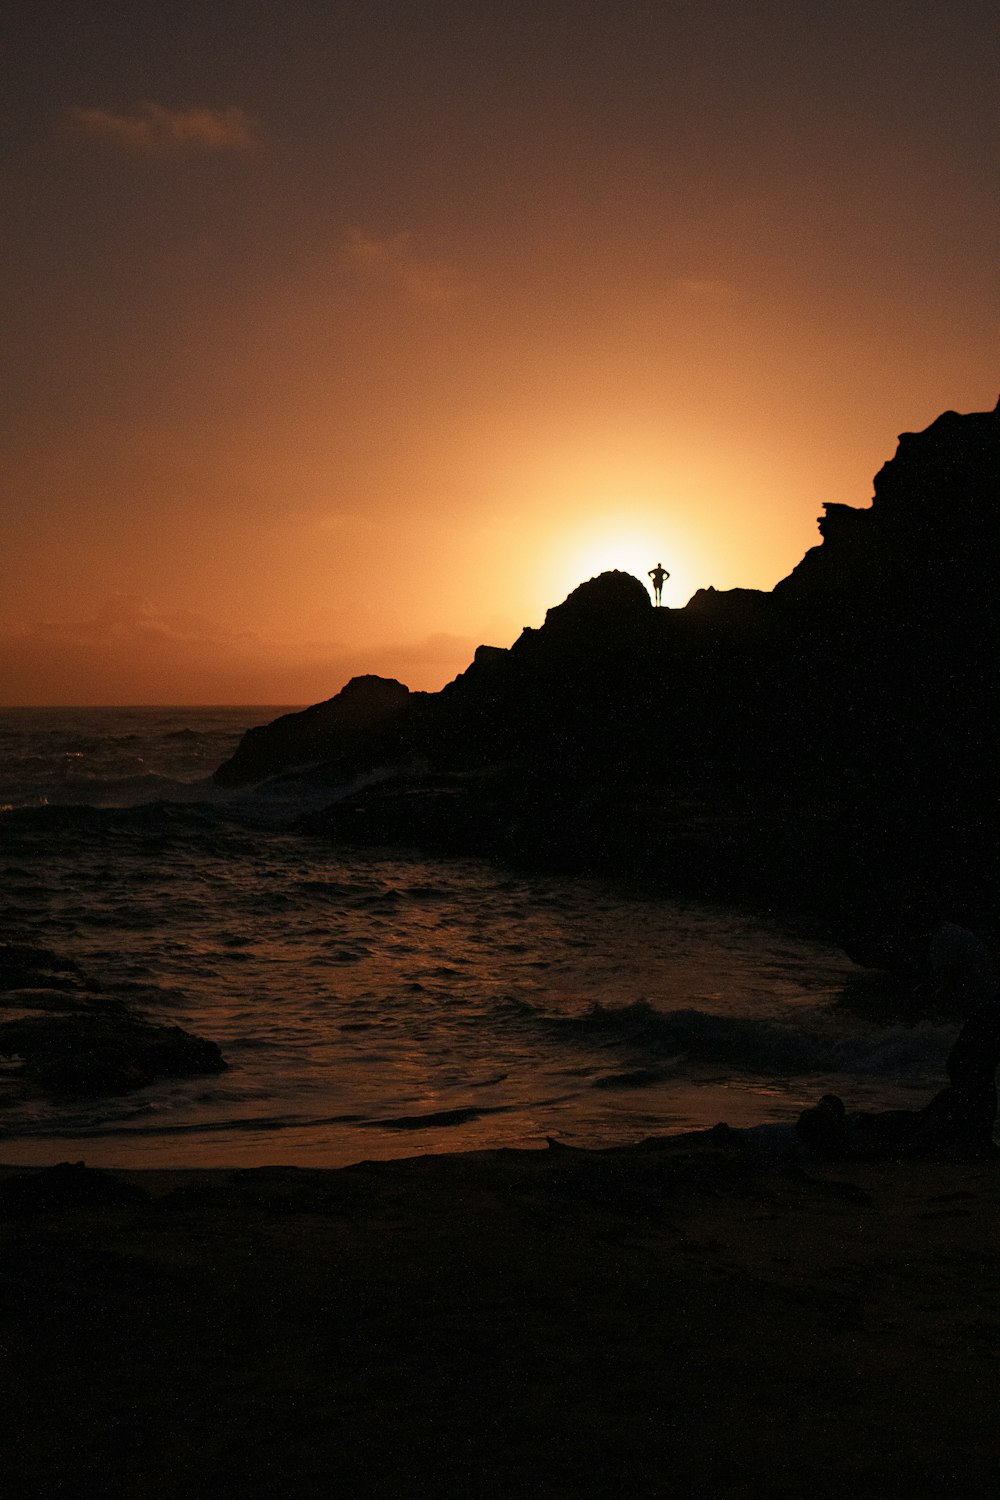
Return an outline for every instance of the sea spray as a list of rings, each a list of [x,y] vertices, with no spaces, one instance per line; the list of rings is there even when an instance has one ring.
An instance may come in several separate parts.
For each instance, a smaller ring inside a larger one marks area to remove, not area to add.
[[[878,1026],[833,1004],[855,969],[843,954],[724,908],[647,897],[596,880],[520,875],[469,859],[431,860],[389,852],[349,851],[290,831],[302,798],[330,796],[330,790],[287,783],[234,793],[208,787],[205,770],[256,716],[231,710],[156,710],[54,712],[32,760],[27,710],[0,714],[0,742],[20,748],[21,806],[0,817],[0,928],[4,936],[52,946],[98,975],[107,993],[143,989],[146,1014],[217,1040],[230,1066],[219,1078],[161,1080],[129,1096],[73,1103],[0,1094],[4,1159],[47,1161],[54,1153],[95,1162],[343,1162],[370,1156],[494,1145],[541,1145],[548,1136],[596,1146],[728,1117],[735,1123],[787,1119],[829,1086],[860,1106],[919,1101],[937,1085],[949,1029]]]

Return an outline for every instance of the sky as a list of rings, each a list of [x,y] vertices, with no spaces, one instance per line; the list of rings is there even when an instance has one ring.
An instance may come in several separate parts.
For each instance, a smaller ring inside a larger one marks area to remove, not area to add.
[[[478,642],[507,645],[580,582],[607,568],[670,570],[663,602],[680,607],[699,586],[771,588],[815,542],[823,502],[864,505],[900,431],[924,429],[942,410],[991,410],[997,399],[997,10],[990,0],[201,0],[11,0],[0,5],[0,41],[7,79],[1,136],[3,340],[0,344],[0,704],[307,703],[332,696],[351,675],[373,671],[434,690],[466,667]]]

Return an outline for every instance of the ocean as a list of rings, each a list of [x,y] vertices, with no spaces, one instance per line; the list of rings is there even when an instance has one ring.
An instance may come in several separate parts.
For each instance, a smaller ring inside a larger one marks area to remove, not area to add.
[[[166,1080],[124,1095],[59,1101],[27,1092],[14,1067],[0,1067],[0,1163],[39,1165],[72,1158],[98,1166],[342,1165],[365,1159],[492,1147],[605,1146],[727,1122],[734,1127],[788,1124],[823,1092],[838,1092],[852,1108],[915,1108],[939,1087],[953,1026],[886,1027],[834,1004],[855,969],[844,954],[744,912],[642,894],[607,881],[514,872],[470,859],[432,859],[403,851],[345,850],[294,831],[297,813],[330,800],[331,792],[288,781],[237,792],[216,789],[209,778],[248,727],[273,719],[281,708],[0,709],[0,938],[54,948],[151,1018],[177,1024],[219,1043],[229,1067],[217,1076]]]

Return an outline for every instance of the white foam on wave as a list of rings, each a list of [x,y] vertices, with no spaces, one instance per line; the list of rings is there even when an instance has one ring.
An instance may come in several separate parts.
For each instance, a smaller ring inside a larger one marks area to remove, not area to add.
[[[644,1001],[625,1006],[594,1005],[579,1014],[553,1014],[519,1000],[516,1010],[562,1036],[592,1043],[596,1038],[659,1061],[676,1063],[688,1056],[699,1061],[716,1061],[756,1072],[772,1071],[801,1074],[840,1073],[918,1079],[938,1074],[955,1029],[930,1025],[859,1030],[845,1035],[842,1029],[833,1030],[818,1012],[807,1022],[785,1025],[751,1016],[714,1013],[692,1008],[660,1010]]]

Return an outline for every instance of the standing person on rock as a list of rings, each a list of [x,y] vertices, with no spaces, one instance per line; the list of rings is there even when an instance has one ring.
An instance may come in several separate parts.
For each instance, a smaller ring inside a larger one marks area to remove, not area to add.
[[[656,606],[662,606],[662,590],[664,582],[670,577],[669,573],[663,568],[661,563],[658,562],[654,569],[650,570],[648,575],[653,582],[654,592],[654,600]]]

